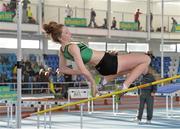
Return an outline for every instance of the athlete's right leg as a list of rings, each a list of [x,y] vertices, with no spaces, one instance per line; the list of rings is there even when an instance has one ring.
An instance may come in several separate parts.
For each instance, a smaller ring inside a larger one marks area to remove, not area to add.
[[[119,72],[117,73],[127,71],[131,70],[131,71],[124,82],[123,85],[125,89],[129,87],[141,74],[146,74],[148,72],[148,68],[151,60],[150,61],[150,57],[144,54],[133,53],[131,54],[119,55],[118,58],[118,70]]]

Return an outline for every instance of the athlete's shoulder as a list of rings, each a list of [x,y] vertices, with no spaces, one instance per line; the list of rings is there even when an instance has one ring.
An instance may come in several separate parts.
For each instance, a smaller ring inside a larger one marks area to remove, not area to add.
[[[80,47],[76,44],[71,44],[68,48],[69,51],[73,52],[77,52],[77,51],[79,48]]]

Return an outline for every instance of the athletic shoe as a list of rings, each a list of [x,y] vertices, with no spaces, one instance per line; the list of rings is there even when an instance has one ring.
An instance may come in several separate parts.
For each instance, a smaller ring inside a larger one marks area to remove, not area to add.
[[[140,120],[137,118],[136,117],[133,121],[138,124],[141,124],[142,123],[141,120]]]
[[[146,124],[151,124],[151,120],[146,120]]]
[[[101,85],[97,85],[97,89],[98,91],[102,91],[104,88],[105,87]]]
[[[114,85],[114,83],[112,82],[108,82],[102,77],[98,85],[97,86],[98,91],[100,91],[107,90],[107,89],[110,85]]]
[[[105,81],[104,83],[104,78],[101,78],[99,84],[97,85],[97,89],[98,91],[102,91],[104,89],[104,85]]]
[[[99,83],[99,84],[103,86],[107,84],[107,82],[102,76],[101,79]]]

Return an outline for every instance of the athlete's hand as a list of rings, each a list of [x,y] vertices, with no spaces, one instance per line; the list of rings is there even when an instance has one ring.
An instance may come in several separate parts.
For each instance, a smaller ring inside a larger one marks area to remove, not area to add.
[[[59,68],[58,69],[57,67],[56,72],[58,75],[63,75],[63,73],[61,72]]]
[[[96,84],[92,82],[93,83],[87,82],[88,85],[91,90],[92,97],[95,97],[98,92],[96,86]]]
[[[98,95],[98,91],[96,87],[97,86],[92,86],[92,97],[96,97],[97,93]]]

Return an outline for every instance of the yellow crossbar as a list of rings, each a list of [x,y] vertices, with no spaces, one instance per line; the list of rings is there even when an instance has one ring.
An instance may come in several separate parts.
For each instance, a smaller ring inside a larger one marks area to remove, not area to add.
[[[149,83],[141,85],[131,88],[123,90],[116,91],[111,93],[100,96],[95,97],[87,99],[82,100],[75,102],[68,103],[61,106],[58,106],[44,110],[37,112],[34,113],[29,116],[36,115],[46,113],[46,112],[58,110],[63,108],[66,107],[75,105],[85,103],[89,101],[95,100],[97,99],[109,97],[113,95],[115,95],[122,94],[122,93],[131,91],[143,88],[150,86],[159,84],[165,82],[170,81],[175,79],[180,78],[180,75],[178,75],[168,78],[159,80]]]

